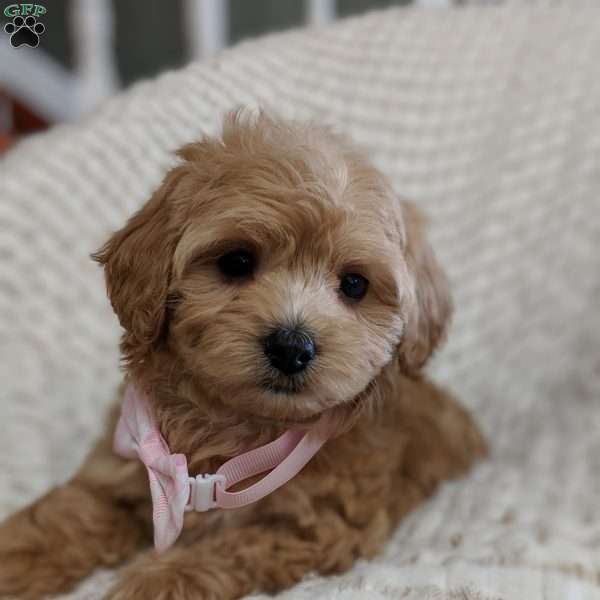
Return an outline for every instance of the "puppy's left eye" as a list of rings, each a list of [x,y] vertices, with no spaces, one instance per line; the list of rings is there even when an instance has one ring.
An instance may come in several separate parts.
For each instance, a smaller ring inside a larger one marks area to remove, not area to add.
[[[217,262],[219,270],[227,277],[234,278],[244,278],[249,276],[253,273],[255,266],[255,259],[252,253],[246,250],[238,249],[227,253],[220,257]]]
[[[366,278],[359,274],[353,273],[347,273],[342,276],[340,283],[340,289],[343,294],[349,298],[355,300],[361,300],[367,293],[369,282]]]

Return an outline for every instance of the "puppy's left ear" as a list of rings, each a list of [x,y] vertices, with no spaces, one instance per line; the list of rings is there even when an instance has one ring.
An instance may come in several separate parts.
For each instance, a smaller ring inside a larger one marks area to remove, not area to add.
[[[123,228],[112,235],[108,242],[91,257],[104,267],[107,292],[114,310],[124,330],[121,346],[125,362],[130,365],[141,363],[160,339],[165,329],[168,291],[171,278],[172,257],[176,243],[176,233],[171,223],[171,198],[173,190],[180,178],[181,168],[175,168],[168,174],[160,187],[143,207],[131,217]]]
[[[398,357],[404,372],[414,377],[426,363],[438,345],[444,340],[452,312],[452,304],[447,277],[437,261],[425,234],[425,219],[411,202],[402,202],[402,210],[406,233],[406,246],[405,255],[409,273],[413,286],[413,292],[408,304],[404,333],[398,348]]]

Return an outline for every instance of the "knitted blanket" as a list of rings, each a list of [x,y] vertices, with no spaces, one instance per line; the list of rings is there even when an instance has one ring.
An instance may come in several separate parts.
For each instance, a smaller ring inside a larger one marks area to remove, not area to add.
[[[147,198],[173,160],[172,150],[215,128],[218,115],[239,103],[274,108],[283,115],[323,120],[352,135],[392,179],[399,193],[419,203],[431,217],[433,243],[451,278],[457,310],[447,345],[430,368],[434,377],[451,388],[474,412],[491,444],[492,457],[463,480],[443,485],[434,498],[404,520],[382,556],[336,578],[311,577],[280,596],[284,599],[551,600],[600,598],[600,176],[600,8],[570,2],[570,7],[530,5],[444,10],[394,9],[340,22],[326,29],[297,31],[242,44],[216,58],[135,86],[80,124],[63,126],[19,144],[0,164],[0,519],[74,473],[98,431],[119,379],[117,344],[119,329],[105,296],[101,272],[87,256]],[[99,599],[114,574],[101,571],[65,599]]]

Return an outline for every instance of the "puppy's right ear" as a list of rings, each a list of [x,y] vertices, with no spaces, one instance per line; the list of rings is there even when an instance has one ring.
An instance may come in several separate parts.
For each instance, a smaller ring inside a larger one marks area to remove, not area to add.
[[[112,306],[125,332],[122,339],[121,347],[125,363],[131,365],[141,362],[160,339],[165,329],[167,296],[171,279],[171,265],[178,234],[171,222],[169,199],[180,177],[180,169],[176,168],[169,173],[160,187],[143,207],[131,217],[123,228],[112,235],[108,242],[91,257],[104,267],[107,290]]]
[[[409,306],[403,338],[398,348],[400,363],[405,373],[411,376],[417,376],[438,345],[444,340],[452,312],[452,304],[448,280],[437,260],[425,234],[425,221],[416,206],[409,202],[402,202],[402,210],[406,230],[407,240],[405,253],[408,267],[414,287],[412,301]]]

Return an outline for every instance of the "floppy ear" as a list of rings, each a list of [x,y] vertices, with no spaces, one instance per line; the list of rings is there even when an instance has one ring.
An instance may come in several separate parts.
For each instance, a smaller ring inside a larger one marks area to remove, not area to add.
[[[416,375],[425,364],[436,348],[444,339],[452,312],[452,305],[448,281],[445,274],[436,260],[434,253],[425,236],[425,220],[413,203],[403,202],[402,207],[407,239],[405,253],[409,274],[413,283],[413,294],[409,302],[404,333],[398,349],[399,360],[404,371],[410,375]]]
[[[124,360],[128,364],[140,363],[161,338],[165,330],[167,297],[171,278],[171,265],[177,237],[176,231],[170,220],[169,197],[178,180],[178,169],[174,169],[166,177],[161,186],[141,209],[131,217],[123,228],[112,235],[108,242],[91,257],[104,267],[108,296],[121,325],[125,330],[121,344]]]

